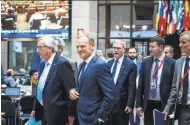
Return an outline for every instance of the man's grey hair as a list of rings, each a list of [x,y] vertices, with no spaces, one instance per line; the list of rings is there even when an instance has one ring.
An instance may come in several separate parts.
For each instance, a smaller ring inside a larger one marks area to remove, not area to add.
[[[170,53],[174,53],[174,47],[173,47],[169,45],[165,45],[165,48],[168,47],[170,48]]]
[[[118,39],[114,41],[113,44],[115,43],[119,43],[123,44],[123,46],[126,50],[127,45],[126,47],[126,42],[120,39]]]
[[[188,30],[180,34],[180,37],[186,35],[189,42],[190,40],[190,30]]]
[[[64,48],[65,47],[65,43],[64,40],[59,37],[54,37],[55,41],[55,43],[56,45],[61,47]]]
[[[38,41],[41,40],[43,40],[46,46],[53,48],[52,49],[53,54],[55,52],[57,52],[57,46],[55,42],[55,39],[53,37],[49,36],[45,36],[40,38],[39,37]]]

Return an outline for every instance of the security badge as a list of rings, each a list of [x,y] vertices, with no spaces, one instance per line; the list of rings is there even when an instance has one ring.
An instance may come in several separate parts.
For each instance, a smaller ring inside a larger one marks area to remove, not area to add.
[[[156,81],[154,80],[152,80],[151,85],[151,90],[152,90],[156,89],[157,85],[156,86]]]

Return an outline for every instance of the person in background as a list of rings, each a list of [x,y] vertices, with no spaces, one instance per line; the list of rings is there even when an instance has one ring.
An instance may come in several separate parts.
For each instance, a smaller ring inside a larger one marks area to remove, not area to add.
[[[129,121],[129,113],[131,113],[133,111],[135,99],[136,89],[136,81],[137,71],[136,66],[133,61],[132,61],[126,56],[124,54],[126,50],[126,43],[122,40],[115,40],[113,44],[113,52],[114,58],[108,61],[108,65],[111,73],[112,73],[112,79],[114,79],[114,81],[116,88],[117,93],[119,93],[115,106],[112,108],[111,117],[112,125],[128,125]]]
[[[76,101],[72,100],[70,100],[68,106],[68,119],[69,125],[73,125],[75,117],[77,116],[76,105]],[[65,57],[63,56],[63,52],[64,50],[65,44],[64,40],[58,37],[55,37],[55,41],[57,46],[58,52],[59,55]],[[70,62],[69,63],[71,64],[73,72],[74,72],[75,80],[77,83],[78,70],[77,63],[76,61],[69,58],[64,57]]]
[[[174,48],[172,46],[168,45],[166,45],[164,49],[165,55],[171,57],[175,56],[174,55]]]
[[[23,85],[19,84],[20,83],[20,79],[18,77],[15,81],[14,77],[14,73],[13,69],[8,69],[6,74],[7,76],[5,78],[5,82],[7,86],[14,87],[20,87]]]
[[[139,76],[141,68],[142,62],[143,61],[139,61],[137,58],[137,56],[136,49],[134,47],[130,47],[132,48],[129,48],[128,52],[128,56],[137,66],[137,78]]]
[[[40,19],[38,20],[44,19],[44,15],[40,13],[39,12],[38,8],[35,8],[35,13],[31,15],[30,20],[29,18],[29,23],[32,28],[32,26],[33,20],[36,19]]]
[[[29,72],[30,78],[24,85],[26,85],[37,86],[38,80],[38,71],[36,70],[32,70]]]
[[[102,50],[97,50],[96,52],[96,56],[100,57],[100,59],[104,60],[106,63],[107,61],[103,54]]]
[[[168,116],[168,115],[174,112],[175,114],[175,119],[178,119],[178,124],[181,125],[190,125],[190,30],[186,31],[181,34],[180,35],[179,41],[180,41],[179,47],[181,48],[181,52],[186,54],[183,56],[181,58],[176,61],[174,75],[172,85],[172,89],[170,93],[170,96],[164,109],[163,114],[165,114],[165,120]]]
[[[136,48],[134,47],[130,47],[128,51],[128,57],[136,64],[137,68],[137,72],[136,85],[136,89],[138,86],[138,82],[141,68],[142,64],[142,61],[139,61],[137,58]],[[139,115],[136,114],[136,109],[135,107],[134,112],[133,111],[130,115],[130,124],[133,125],[133,124],[140,125],[140,119]]]
[[[164,50],[165,42],[164,38],[163,38],[159,36],[154,36],[156,37],[151,38],[149,42],[149,48],[150,56],[143,60],[141,69],[140,74],[137,92],[136,95],[136,106],[138,115],[142,116],[144,113],[144,125],[154,125],[153,112],[154,108],[161,112],[163,111],[169,97],[169,96],[171,89],[172,82],[175,65],[175,61],[172,57],[165,56]]]

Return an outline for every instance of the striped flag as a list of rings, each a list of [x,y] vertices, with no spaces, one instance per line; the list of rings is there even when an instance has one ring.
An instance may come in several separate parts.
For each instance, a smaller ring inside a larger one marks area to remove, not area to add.
[[[169,0],[169,5],[168,18],[167,25],[168,23],[168,28],[167,33],[169,34],[173,34],[174,30],[174,23],[173,18],[173,14],[172,14],[174,9],[173,2],[173,0]]]
[[[168,7],[167,0],[165,0],[163,1],[164,7],[163,20],[163,25],[162,23],[163,27],[163,34],[166,35],[167,19],[168,13]]]
[[[164,22],[163,15],[164,17],[164,4],[162,0],[161,2],[160,10],[159,19],[158,25],[159,29],[159,33],[157,34],[162,35],[164,34],[162,34],[164,30],[163,24]]]
[[[161,8],[161,1],[159,1],[158,11],[156,15],[156,30],[159,34],[159,20]]]
[[[178,6],[178,1],[173,1],[173,8],[172,15],[173,19],[172,20],[172,33],[173,35],[176,31],[177,18]]]
[[[178,15],[177,28],[177,33],[180,34],[182,32],[183,28],[183,20],[184,10],[184,6],[183,1],[179,1],[179,6]]]
[[[185,32],[187,30],[190,29],[189,15],[189,7],[188,0],[184,0],[184,9],[183,22],[183,28]]]

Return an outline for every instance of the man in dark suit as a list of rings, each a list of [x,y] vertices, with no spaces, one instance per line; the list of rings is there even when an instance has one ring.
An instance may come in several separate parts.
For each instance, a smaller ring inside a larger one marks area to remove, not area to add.
[[[177,60],[175,66],[175,70],[173,80],[171,93],[166,106],[163,113],[164,113],[166,118],[167,118],[168,114],[175,112],[175,118],[179,119],[178,120],[178,124],[181,125],[189,125],[190,123],[190,69],[189,71],[190,65],[190,30],[185,32],[180,35],[180,43],[179,45],[183,54],[184,52],[186,56],[182,56],[181,58]]]
[[[78,99],[77,105],[78,119],[80,125],[99,125],[97,124],[107,125],[108,123],[108,117],[112,108],[115,103],[116,95],[117,95],[115,86],[114,85],[110,71],[107,65],[104,60],[99,59],[96,55],[95,57],[93,52],[94,46],[94,40],[88,36],[87,35],[83,35],[78,38],[76,42],[77,51],[80,57],[84,60],[79,69],[79,74],[78,81],[76,89],[74,89],[70,90],[70,97],[73,101],[74,100]]]
[[[128,57],[136,64],[137,68],[137,72],[136,85],[136,89],[138,86],[138,82],[141,68],[142,64],[142,61],[138,60],[137,57],[137,52],[135,47],[130,47],[128,51]],[[130,114],[130,123],[131,125],[135,124],[136,125],[140,125],[140,119],[139,115],[136,114],[136,108],[135,111],[131,113]]]
[[[54,38],[50,37],[43,37],[38,39],[37,46],[37,50],[40,56],[40,58],[44,60],[41,64],[40,66],[39,75],[39,79],[37,89],[37,98],[34,104],[34,110],[31,115],[34,116],[37,121],[42,119],[43,125],[66,125],[67,120],[68,116],[67,113],[68,93],[71,89],[75,87],[75,81],[73,72],[71,67],[69,63],[66,59],[62,57],[57,55],[56,51],[57,47],[54,41]]]
[[[153,110],[156,109],[162,112],[166,104],[169,97],[169,94],[171,90],[172,81],[173,77],[175,62],[175,60],[170,57],[166,56],[165,55],[164,50],[165,42],[164,38],[158,36],[154,36],[156,37],[151,38],[149,43],[149,47],[150,57],[147,57],[142,63],[142,67],[141,69],[139,81],[138,88],[136,96],[136,103],[137,113],[142,116],[144,112],[144,124],[147,125],[152,125],[154,124],[153,115]]]
[[[141,66],[142,65],[142,61],[140,61],[137,59],[137,55],[136,50],[134,47],[130,47],[128,51],[128,57],[132,60],[134,60],[132,61],[136,64],[137,68],[137,78],[140,74]]]
[[[78,69],[77,63],[76,61],[69,58],[63,56],[63,52],[65,45],[65,44],[64,40],[58,37],[55,37],[55,41],[57,46],[58,51],[57,49],[59,55],[62,56],[67,59],[72,67],[73,73],[74,71],[75,80],[77,83]],[[76,100],[70,100],[68,106],[68,119],[69,125],[73,125],[74,120],[76,115],[77,115],[76,106]]]
[[[108,62],[109,67],[112,74],[112,78],[114,79],[114,84],[115,82],[116,89],[119,94],[117,101],[112,111],[111,115],[112,121],[112,125],[128,125],[129,121],[129,112],[130,114],[133,110],[135,98],[136,90],[136,79],[137,71],[136,66],[133,61],[131,61],[128,57],[124,56],[124,55],[126,48],[126,44],[124,41],[120,40],[116,40],[113,44],[113,51],[114,59],[113,59],[109,61]]]

